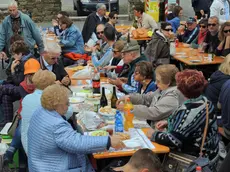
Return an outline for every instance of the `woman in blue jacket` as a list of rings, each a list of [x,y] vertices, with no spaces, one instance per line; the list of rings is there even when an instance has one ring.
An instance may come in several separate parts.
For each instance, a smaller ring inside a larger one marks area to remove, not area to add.
[[[175,6],[173,10],[173,13],[170,13],[167,17],[166,22],[170,23],[172,26],[174,34],[175,33],[176,33],[177,30],[180,25],[180,17],[182,16],[183,12],[183,11],[182,7],[178,6]]]
[[[82,35],[80,31],[79,30],[68,17],[62,16],[59,20],[59,26],[62,31],[63,29],[63,33],[61,37],[60,35],[60,42],[59,42],[62,49],[62,54],[64,55],[64,59],[67,57],[72,60],[73,60],[72,63],[73,65],[74,61],[78,60],[83,58],[84,50],[84,43]],[[64,66],[68,65],[72,65],[70,64],[67,64],[65,65],[66,60],[64,60]],[[67,63],[71,63],[69,62],[67,60]],[[70,55],[67,55],[68,54]]]

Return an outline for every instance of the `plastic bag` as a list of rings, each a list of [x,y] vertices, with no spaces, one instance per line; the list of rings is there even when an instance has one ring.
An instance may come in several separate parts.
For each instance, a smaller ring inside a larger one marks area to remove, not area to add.
[[[6,154],[5,153],[9,146],[8,145],[4,143],[0,143],[0,155]]]
[[[72,75],[72,79],[83,80],[91,79],[92,67],[85,67],[84,69],[76,72]]]

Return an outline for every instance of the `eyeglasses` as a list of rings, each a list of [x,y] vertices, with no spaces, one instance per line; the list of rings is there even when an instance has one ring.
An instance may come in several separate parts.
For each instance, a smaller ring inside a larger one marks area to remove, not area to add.
[[[113,17],[113,19],[118,19],[118,17]]]
[[[227,33],[229,32],[230,34],[230,28],[229,30],[225,30],[222,32]]]
[[[162,29],[164,30],[169,32],[169,31],[173,32],[173,29]]]
[[[98,36],[100,34],[104,34],[104,31],[100,31],[102,32],[97,32]]]
[[[113,49],[113,53],[116,53],[120,51],[114,50]]]
[[[200,28],[206,28],[208,26],[202,25],[200,25]]]
[[[212,23],[208,23],[208,26],[212,26],[214,27],[218,24]]]

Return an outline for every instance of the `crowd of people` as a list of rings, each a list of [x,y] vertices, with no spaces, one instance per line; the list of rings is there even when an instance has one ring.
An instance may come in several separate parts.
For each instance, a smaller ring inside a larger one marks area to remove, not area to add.
[[[107,72],[109,83],[115,86],[126,95],[118,100],[116,105],[118,110],[124,111],[123,101],[129,98],[133,105],[132,113],[135,117],[147,120],[151,127],[146,135],[153,141],[190,155],[199,157],[206,120],[207,112],[209,117],[207,136],[204,143],[203,156],[210,160],[209,168],[215,172],[219,157],[219,150],[220,142],[228,146],[230,138],[229,108],[230,84],[230,33],[229,0],[215,0],[212,4],[207,0],[205,7],[200,0],[193,1],[193,5],[197,17],[189,17],[185,23],[180,21],[183,13],[182,7],[176,5],[173,10],[160,25],[149,15],[145,13],[143,5],[136,5],[133,10],[135,18],[134,27],[139,29],[143,28],[153,32],[151,39],[148,43],[131,39],[129,30],[117,31],[116,26],[118,18],[118,12],[111,12],[106,17],[106,6],[102,3],[96,4],[96,11],[90,14],[85,21],[82,33],[71,20],[67,12],[61,11],[52,22],[54,36],[42,35],[36,25],[28,15],[18,10],[17,2],[12,0],[8,7],[10,14],[1,22],[0,31],[0,58],[9,64],[6,69],[7,78],[0,81],[0,107],[2,111],[0,127],[13,120],[14,112],[14,101],[20,101],[20,106],[15,114],[19,120],[12,142],[4,155],[4,163],[12,163],[14,154],[18,149],[23,148],[28,159],[29,171],[80,171],[89,172],[94,170],[87,155],[107,150],[111,147],[118,149],[124,147],[121,137],[115,134],[111,136],[99,136],[95,137],[82,135],[71,126],[68,120],[73,115],[73,110],[69,104],[69,87],[71,83],[71,79],[64,67],[75,64],[88,65]],[[223,63],[208,78],[202,73],[210,69],[203,67],[201,71],[194,69],[179,70],[177,61],[173,60],[170,51],[170,42],[176,39],[194,49],[198,48],[205,53],[211,53],[225,58]],[[160,161],[152,151],[147,149],[140,149],[132,156],[128,163],[106,167],[103,171],[142,171],[161,172],[162,168]],[[218,133],[218,127],[223,128],[223,133]],[[141,48],[143,44],[147,46],[143,52]],[[222,169],[226,169],[227,164],[225,162]],[[223,8],[221,4],[227,4]],[[39,57],[34,56],[37,52]]]

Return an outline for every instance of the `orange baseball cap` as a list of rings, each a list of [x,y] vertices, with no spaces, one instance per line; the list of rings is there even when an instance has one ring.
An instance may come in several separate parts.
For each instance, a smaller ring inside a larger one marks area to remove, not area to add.
[[[40,63],[35,59],[31,58],[32,59],[27,60],[24,65],[24,75],[36,73],[37,71],[41,69]]]

